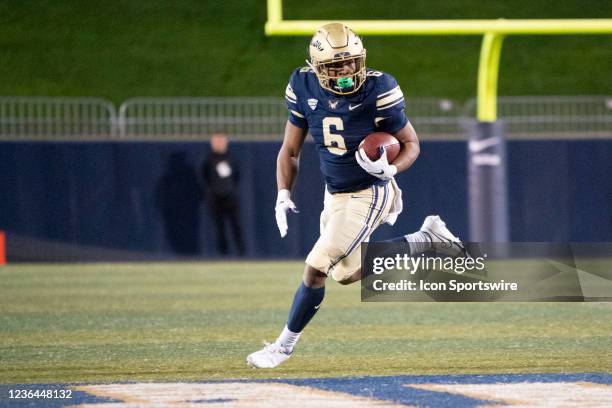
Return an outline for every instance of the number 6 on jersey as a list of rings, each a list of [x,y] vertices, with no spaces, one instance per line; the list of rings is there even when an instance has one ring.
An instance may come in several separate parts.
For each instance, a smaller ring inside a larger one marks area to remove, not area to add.
[[[344,125],[342,119],[339,117],[325,117],[322,122],[323,131],[324,139],[324,143],[328,150],[333,154],[337,155],[341,155],[345,154],[347,150],[344,139],[341,134],[331,133],[330,126],[335,126],[335,131],[340,131],[344,130]]]

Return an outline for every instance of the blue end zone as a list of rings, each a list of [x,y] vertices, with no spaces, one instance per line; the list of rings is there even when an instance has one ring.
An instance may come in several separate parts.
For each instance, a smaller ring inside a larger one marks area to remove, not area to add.
[[[590,382],[604,384],[612,384],[612,374],[584,373],[586,374],[519,374],[497,375],[451,375],[429,376],[403,376],[328,378],[280,380],[278,382],[301,386],[308,386],[330,391],[347,393],[352,395],[390,401],[422,407],[434,406],[439,407],[475,407],[485,404],[494,404],[500,401],[494,401],[470,398],[465,396],[449,393],[428,391],[405,386],[405,384],[480,384],[538,382]]]
[[[505,384],[531,382],[546,383],[568,382],[566,383],[585,382],[611,385],[612,381],[612,374],[589,373],[579,374],[538,374],[476,375],[442,375],[420,376],[413,375],[399,376],[287,379],[237,380],[203,381],[192,382],[193,384],[238,382],[247,383],[269,383],[274,382],[315,388],[328,391],[421,407],[475,407],[487,404],[495,405],[499,401],[471,398],[466,396],[437,391],[429,391],[407,386],[407,384]],[[1,384],[0,389],[0,407],[62,407],[71,405],[122,402],[114,399],[96,396],[80,391],[72,391],[72,399],[9,399],[9,390],[65,390],[77,384]],[[203,404],[231,403],[234,399],[229,396],[221,398],[195,398],[184,402]]]
[[[290,384],[314,387],[325,390],[346,393],[357,396],[390,401],[421,407],[433,406],[438,407],[473,407],[481,405],[485,402],[495,404],[497,401],[485,401],[454,394],[423,390],[404,386],[416,382],[412,380],[418,379],[425,383],[436,383],[436,380],[422,381],[425,377],[394,376],[392,377],[362,377],[348,378],[310,379],[282,381]]]

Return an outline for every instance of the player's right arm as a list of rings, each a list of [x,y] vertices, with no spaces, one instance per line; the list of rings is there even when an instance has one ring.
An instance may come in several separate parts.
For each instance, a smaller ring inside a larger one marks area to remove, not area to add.
[[[307,129],[303,129],[293,124],[288,120],[286,126],[284,140],[277,158],[277,182],[278,192],[275,209],[275,213],[277,224],[281,237],[284,237],[287,233],[288,228],[287,217],[287,210],[298,212],[297,208],[291,199],[291,191],[297,176],[299,165],[299,156],[307,133]]]
[[[289,113],[289,117],[286,124],[283,142],[277,158],[277,186],[278,192],[275,209],[276,221],[282,238],[287,234],[288,227],[287,220],[287,210],[297,212],[297,208],[291,199],[291,190],[297,177],[299,165],[299,156],[307,134],[308,129],[308,125],[304,115],[300,108],[298,97],[294,91],[292,85],[298,72],[296,71],[292,76],[286,90],[285,95],[286,103]]]
[[[299,163],[299,156],[307,134],[307,129],[303,129],[294,125],[288,120],[286,124],[284,139],[277,158],[277,181],[278,191],[285,190],[291,191],[298,173]]]

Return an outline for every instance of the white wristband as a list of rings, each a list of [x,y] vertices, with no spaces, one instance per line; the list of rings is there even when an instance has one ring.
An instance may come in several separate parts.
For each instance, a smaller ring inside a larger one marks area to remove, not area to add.
[[[286,200],[290,198],[290,191],[286,189],[282,189],[278,191],[277,199],[277,203],[281,201],[282,201]]]
[[[398,171],[397,166],[396,166],[392,164],[390,164],[391,172],[391,177],[392,177],[396,175]]]

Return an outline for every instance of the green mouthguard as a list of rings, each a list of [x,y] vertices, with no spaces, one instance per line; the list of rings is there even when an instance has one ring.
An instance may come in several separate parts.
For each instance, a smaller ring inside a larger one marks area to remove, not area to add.
[[[353,87],[354,83],[352,78],[350,77],[342,77],[337,80],[337,83],[340,88],[348,88]]]

